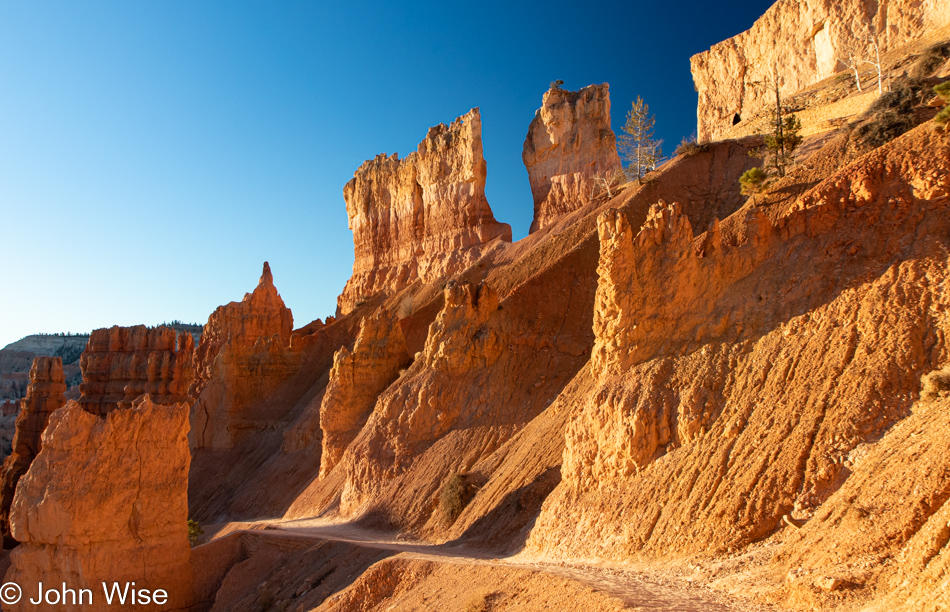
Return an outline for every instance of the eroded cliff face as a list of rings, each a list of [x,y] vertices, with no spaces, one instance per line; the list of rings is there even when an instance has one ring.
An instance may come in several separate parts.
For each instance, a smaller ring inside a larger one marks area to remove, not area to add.
[[[329,380],[320,408],[320,426],[323,434],[320,472],[325,477],[338,462],[344,451],[357,435],[371,412],[378,396],[390,385],[411,362],[402,332],[396,319],[386,308],[381,308],[361,321],[359,334],[351,352],[344,346],[335,353]]]
[[[42,438],[42,448],[18,485],[10,517],[13,535],[21,544],[10,554],[11,566],[5,578],[31,589],[41,581],[47,586],[65,584],[77,591],[86,587],[94,592],[93,604],[82,609],[109,610],[100,583],[135,582],[137,589],[164,589],[168,595],[167,609],[186,609],[192,600],[192,579],[188,533],[187,481],[190,456],[188,445],[188,404],[157,405],[144,395],[129,408],[114,410],[103,416],[91,414],[74,401],[54,413]],[[26,596],[10,610],[33,609]]]
[[[699,94],[697,134],[700,142],[720,139],[737,118],[749,117],[774,102],[774,94],[760,84],[778,73],[782,94],[789,95],[845,69],[837,60],[848,57],[849,50],[866,49],[869,32],[875,31],[881,53],[898,48],[950,23],[950,5],[941,1],[892,0],[877,2],[866,0],[778,0],[749,30],[715,45],[711,49],[691,57],[691,68],[695,86]],[[864,51],[865,60],[871,60],[870,52]]]
[[[605,83],[600,85],[591,85],[574,92],[553,87],[544,94],[541,107],[530,124],[523,151],[522,158],[527,169],[534,202],[534,217],[530,229],[532,233],[554,222],[564,215],[580,208],[593,200],[594,193],[602,189],[596,185],[595,176],[605,176],[621,168],[615,137],[610,125],[610,109],[609,86]]]
[[[392,294],[418,280],[428,282],[458,272],[477,260],[495,239],[511,242],[511,226],[495,221],[484,193],[487,168],[482,151],[480,114],[477,107],[448,125],[433,126],[416,150],[403,159],[382,154],[360,166],[344,189],[349,225],[354,237],[355,257],[353,273],[338,301],[338,313],[349,313],[358,302],[382,292]]]
[[[950,139],[928,124],[852,163],[780,209],[747,208],[729,218],[730,239],[717,222],[696,238],[678,205],[659,203],[638,231],[617,211],[607,210],[598,221],[601,247],[591,370],[599,385],[572,400],[573,416],[566,429],[562,483],[546,501],[528,545],[547,553],[615,558],[677,554],[740,547],[778,530],[785,514],[796,520],[809,520],[848,477],[851,454],[909,415],[923,376],[950,360],[950,295],[947,251]],[[924,519],[939,508],[922,509]]]
[[[27,391],[27,395],[21,403],[20,412],[16,419],[16,432],[13,439],[13,447],[11,455],[5,460],[0,478],[0,528],[2,532],[4,548],[9,548],[16,545],[16,541],[12,539],[9,523],[9,514],[18,481],[26,472],[42,446],[41,437],[52,413],[63,406],[66,401],[64,395],[67,389],[61,357],[35,357],[30,370],[30,381]]]
[[[196,376],[191,392],[196,399],[192,419],[193,440],[197,448],[228,449],[241,436],[260,427],[262,422],[281,416],[261,409],[257,402],[275,390],[295,372],[299,365],[299,355],[291,349],[292,313],[284,304],[274,284],[269,264],[265,262],[260,280],[254,291],[245,295],[241,302],[232,302],[215,310],[206,324],[196,352]]]
[[[178,333],[170,327],[161,326],[153,328],[140,325],[132,327],[115,327],[96,330],[92,333],[80,360],[83,380],[80,386],[80,405],[91,414],[103,415],[113,410],[128,408],[139,396],[149,393],[155,402],[167,404],[190,401],[189,388],[194,378],[194,340],[189,332]]]

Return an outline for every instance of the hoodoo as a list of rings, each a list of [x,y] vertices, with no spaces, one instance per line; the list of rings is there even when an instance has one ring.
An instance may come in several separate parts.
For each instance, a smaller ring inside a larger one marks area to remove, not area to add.
[[[150,394],[154,402],[168,404],[190,401],[188,391],[194,377],[194,341],[191,334],[163,326],[152,328],[141,325],[132,327],[115,327],[93,331],[80,360],[83,381],[80,387],[81,395],[79,402],[83,409],[93,414],[103,415],[113,410],[128,408],[141,394]]]
[[[30,369],[30,381],[27,391],[27,395],[21,402],[20,412],[16,420],[16,432],[14,436],[12,454],[4,461],[0,489],[0,528],[2,532],[4,548],[8,548],[16,544],[11,535],[9,524],[9,513],[18,481],[26,472],[42,446],[41,437],[47,425],[51,414],[65,404],[66,386],[61,357],[36,357]]]
[[[527,170],[534,201],[534,217],[529,232],[534,232],[592,201],[600,188],[596,177],[606,177],[620,169],[621,165],[616,146],[616,138],[611,128],[609,84],[586,86],[578,91],[569,91],[553,85],[544,95],[541,106],[530,125],[524,145],[522,157]]]
[[[380,293],[391,294],[419,280],[427,282],[461,271],[476,261],[495,240],[511,242],[510,225],[497,222],[485,197],[487,166],[483,156],[480,113],[476,107],[447,126],[442,124],[431,128],[416,150],[401,160],[395,155],[382,154],[362,164],[344,188],[344,197],[355,249],[353,273],[338,301],[338,313],[347,314],[359,301]]]
[[[22,544],[11,553],[11,567],[5,578],[33,590],[40,582],[57,588],[64,583],[77,593],[84,588],[91,592],[82,609],[111,610],[100,584],[135,582],[137,590],[163,591],[168,609],[188,609],[193,597],[187,522],[188,424],[188,404],[157,405],[146,395],[136,400],[130,408],[115,409],[102,416],[91,414],[72,401],[53,414],[43,437],[43,447],[18,485],[10,515],[13,537]],[[29,600],[37,595],[27,591],[15,610],[35,609]]]
[[[293,321],[291,310],[286,307],[275,286],[269,264],[264,261],[262,274],[256,288],[239,302],[232,302],[216,309],[209,318],[196,351],[196,378],[190,393],[196,400],[192,413],[193,442],[197,448],[229,449],[242,431],[254,429],[256,422],[271,416],[254,403],[271,393],[296,369],[297,361],[290,350]]]

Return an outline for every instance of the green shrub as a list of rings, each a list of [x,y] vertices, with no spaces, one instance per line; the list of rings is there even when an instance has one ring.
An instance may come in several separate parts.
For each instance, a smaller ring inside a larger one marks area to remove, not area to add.
[[[935,121],[939,124],[943,125],[947,125],[950,120],[950,106],[945,106],[935,117]]]
[[[204,533],[198,521],[192,519],[188,519],[188,528],[189,540],[192,547],[197,546],[199,540],[199,536]]]
[[[941,99],[945,104],[944,108],[938,112],[934,120],[939,124],[946,126],[950,120],[950,80],[934,87],[933,90]]]
[[[440,493],[440,508],[444,519],[450,523],[454,522],[462,510],[465,504],[465,481],[463,476],[456,472],[451,472],[443,484]]]
[[[745,172],[739,179],[741,187],[741,193],[745,195],[751,195],[753,198],[753,203],[757,204],[755,197],[765,186],[768,175],[761,167],[753,167]]]

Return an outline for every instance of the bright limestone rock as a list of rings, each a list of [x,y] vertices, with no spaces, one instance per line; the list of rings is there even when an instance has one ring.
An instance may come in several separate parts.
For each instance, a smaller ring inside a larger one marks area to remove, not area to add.
[[[321,476],[325,476],[339,461],[345,449],[356,436],[372,411],[378,396],[400,375],[400,370],[408,366],[411,361],[398,321],[385,308],[381,308],[372,315],[365,317],[361,323],[360,330],[352,351],[344,346],[335,353],[329,382],[320,407],[320,425],[323,433],[321,463]]]
[[[26,397],[22,401],[21,410],[16,420],[16,432],[14,436],[12,454],[4,461],[0,489],[0,528],[3,536],[4,546],[8,548],[17,544],[11,537],[9,522],[9,512],[12,504],[17,483],[26,472],[42,446],[41,437],[51,414],[65,404],[66,386],[61,357],[35,357],[30,370],[30,381]]]
[[[544,94],[541,107],[530,125],[524,145],[522,157],[527,170],[534,201],[534,219],[530,229],[532,233],[590,202],[597,187],[595,176],[602,176],[620,169],[621,165],[616,148],[616,139],[610,125],[610,109],[609,86],[605,83],[600,85],[591,85],[574,92],[553,87]]]
[[[256,429],[258,419],[266,419],[269,415],[257,409],[256,401],[277,389],[296,368],[297,359],[290,349],[293,320],[291,310],[286,307],[275,286],[269,264],[265,261],[260,281],[254,291],[245,295],[242,301],[221,306],[214,311],[205,326],[196,353],[196,377],[191,392],[197,399],[194,407],[192,427],[195,446],[199,448],[229,449],[241,432]]]
[[[495,239],[511,242],[511,227],[495,220],[484,193],[487,169],[482,150],[480,114],[476,107],[447,126],[440,124],[432,128],[416,150],[403,159],[383,154],[363,163],[344,188],[349,227],[353,232],[355,255],[353,273],[338,301],[338,311],[346,315],[360,300],[382,292],[396,292],[418,280],[427,282],[458,272],[476,261]]]
[[[135,582],[136,589],[165,589],[169,598],[165,609],[187,609],[192,600],[192,575],[188,534],[187,480],[190,457],[188,442],[188,404],[157,405],[144,395],[129,409],[114,410],[103,416],[91,414],[72,401],[52,415],[42,438],[42,448],[19,483],[10,516],[13,535],[21,544],[11,554],[11,567],[5,579],[23,585],[24,596],[14,610],[34,608],[28,601],[40,580],[49,588],[57,588],[63,583],[77,591],[81,588],[92,589],[94,605],[83,609],[109,610],[100,582]]]
[[[771,77],[774,66],[779,76],[782,93],[788,96],[845,69],[837,60],[847,56],[849,48],[862,44],[859,40],[867,26],[873,26],[879,34],[878,40],[882,54],[916,40],[937,28],[950,23],[950,4],[943,2],[911,0],[884,2],[865,0],[778,0],[746,31],[692,57],[691,70],[699,98],[697,135],[700,142],[721,139],[738,118],[749,117],[775,101],[772,93],[760,84]]]
[[[80,360],[83,378],[79,403],[88,412],[101,415],[116,409],[128,408],[134,400],[147,393],[157,402],[167,404],[189,401],[189,389],[194,377],[194,340],[189,332],[178,333],[170,327],[161,326],[153,328],[141,325],[132,327],[115,327],[94,330]]]

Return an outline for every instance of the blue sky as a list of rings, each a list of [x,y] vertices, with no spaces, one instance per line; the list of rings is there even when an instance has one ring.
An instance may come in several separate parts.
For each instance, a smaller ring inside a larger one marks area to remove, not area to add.
[[[487,196],[497,219],[512,224],[515,240],[526,235],[533,208],[521,151],[527,128],[551,80],[562,79],[568,89],[609,81],[614,129],[618,131],[633,98],[640,94],[650,105],[668,150],[694,130],[696,97],[689,72],[689,56],[750,27],[772,2],[587,3],[567,2],[521,3],[218,1],[57,2],[0,0],[0,232],[4,279],[0,302],[0,347],[32,332],[86,331],[110,325],[155,324],[174,319],[204,322],[216,306],[240,298],[255,286],[263,260],[270,260],[277,286],[299,325],[331,313],[352,267],[352,237],[347,227],[342,188],[362,161],[382,152],[408,154],[432,127],[480,106],[488,171]]]

